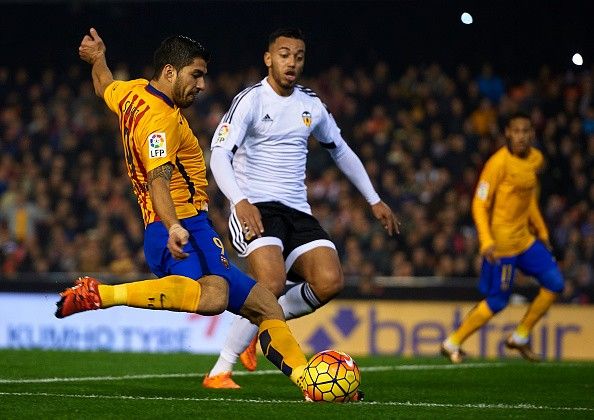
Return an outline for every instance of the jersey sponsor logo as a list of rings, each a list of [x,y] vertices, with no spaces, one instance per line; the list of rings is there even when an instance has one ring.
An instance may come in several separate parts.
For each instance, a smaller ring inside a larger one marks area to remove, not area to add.
[[[270,114],[266,114],[262,119],[262,122],[271,122],[274,120],[268,115]]]
[[[312,122],[312,116],[310,112],[306,111],[305,110],[302,114],[302,118],[304,123],[309,128]]]
[[[167,152],[166,145],[166,134],[163,132],[156,132],[151,134],[148,138],[149,144],[149,158],[160,158],[166,156]]]
[[[217,135],[216,143],[220,143],[224,142],[227,138],[229,134],[230,130],[230,125],[227,123],[223,123],[219,129]]]
[[[483,180],[479,182],[477,189],[476,194],[478,198],[484,201],[487,199],[489,191],[490,186],[488,182]]]

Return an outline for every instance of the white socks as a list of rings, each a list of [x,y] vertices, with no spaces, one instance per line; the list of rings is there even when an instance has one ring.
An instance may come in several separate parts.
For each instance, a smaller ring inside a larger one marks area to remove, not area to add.
[[[247,348],[251,341],[258,332],[259,328],[246,319],[240,316],[236,316],[229,329],[228,335],[217,361],[210,372],[208,376],[214,376],[224,372],[232,371],[233,367],[241,353]],[[297,318],[310,313],[322,305],[311,289],[308,283],[301,283],[288,290],[286,294],[282,295],[278,300],[283,310],[286,320]]]
[[[214,376],[224,372],[232,371],[240,353],[245,350],[253,338],[258,332],[258,327],[245,318],[236,315],[228,331],[227,337],[217,361],[211,370],[208,376]]]
[[[310,313],[314,311],[322,305],[321,303],[315,295],[308,283],[301,283],[291,288],[283,295],[279,297],[278,301],[283,310],[286,320],[297,318]]]

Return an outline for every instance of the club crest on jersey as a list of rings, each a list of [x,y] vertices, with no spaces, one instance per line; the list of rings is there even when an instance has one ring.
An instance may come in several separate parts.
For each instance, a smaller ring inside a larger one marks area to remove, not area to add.
[[[219,129],[218,133],[217,134],[217,138],[216,143],[220,143],[224,142],[227,138],[229,134],[230,130],[230,128],[229,124],[225,123],[223,123]]]
[[[151,134],[148,138],[149,146],[149,158],[158,158],[165,157],[167,153],[166,146],[166,136],[164,132],[156,132]]]
[[[309,128],[312,122],[312,117],[310,112],[306,111],[305,110],[302,114],[302,118],[304,123]]]

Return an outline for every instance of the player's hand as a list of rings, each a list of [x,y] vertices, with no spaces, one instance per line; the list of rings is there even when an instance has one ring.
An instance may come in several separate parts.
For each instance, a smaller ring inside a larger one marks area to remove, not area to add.
[[[183,259],[190,255],[183,251],[183,246],[188,243],[189,237],[189,232],[183,227],[178,223],[172,225],[169,229],[169,236],[167,244],[167,247],[175,259]]]
[[[89,34],[84,36],[79,47],[79,54],[80,58],[90,64],[94,64],[95,60],[100,57],[105,55],[106,47],[103,41],[100,37],[97,32],[94,28],[90,28]]]
[[[393,233],[400,234],[400,222],[390,208],[382,201],[381,201],[371,206],[374,217],[379,220],[382,225],[387,231],[390,236],[393,236]]]
[[[493,244],[484,250],[482,254],[485,259],[490,263],[496,263],[497,259],[495,257],[495,245]]]
[[[250,203],[249,203],[247,199],[243,199],[235,205],[235,209],[236,215],[242,226],[245,239],[248,240],[252,239],[254,236],[261,237],[264,229],[260,212],[258,208]]]

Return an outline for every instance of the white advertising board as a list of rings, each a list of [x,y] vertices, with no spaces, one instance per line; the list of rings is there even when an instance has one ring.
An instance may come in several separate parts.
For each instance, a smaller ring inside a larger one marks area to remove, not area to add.
[[[218,316],[210,317],[184,313],[121,307],[79,313],[64,319],[57,319],[54,315],[58,294],[22,293],[0,293],[0,348],[25,349],[96,350],[134,352],[169,352],[218,353],[223,344],[228,327],[234,315],[227,312]]]

